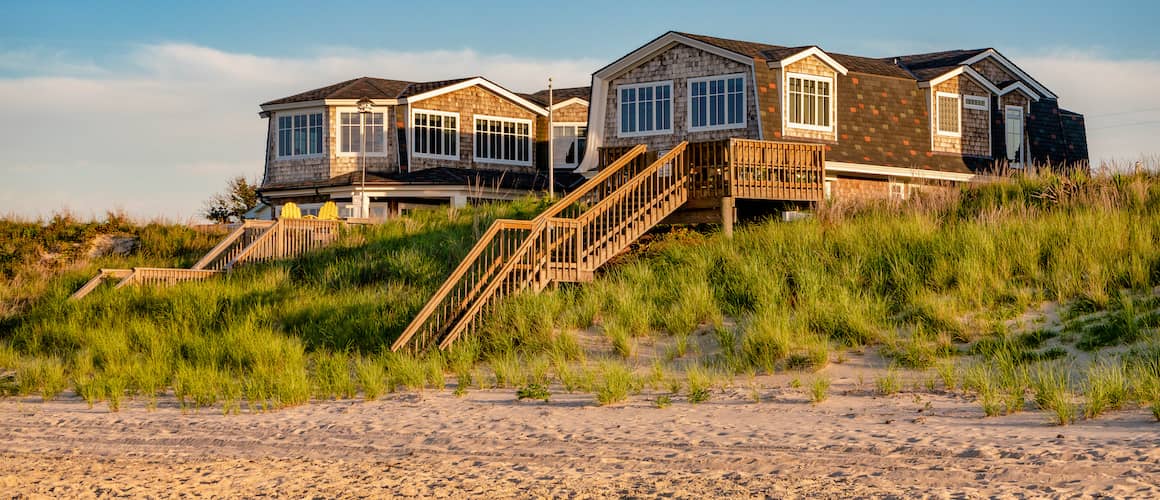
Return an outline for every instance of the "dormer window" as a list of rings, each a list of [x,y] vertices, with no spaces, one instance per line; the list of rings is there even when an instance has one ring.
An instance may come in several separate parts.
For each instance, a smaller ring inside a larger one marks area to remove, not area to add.
[[[833,78],[791,73],[787,76],[788,88],[788,125],[791,127],[811,130],[832,131]]]

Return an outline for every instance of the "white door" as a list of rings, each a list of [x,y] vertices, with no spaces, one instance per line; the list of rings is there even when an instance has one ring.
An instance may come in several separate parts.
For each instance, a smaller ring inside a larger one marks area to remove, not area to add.
[[[1007,157],[1012,167],[1021,168],[1024,160],[1024,125],[1023,108],[1019,106],[1007,106],[1005,110],[1005,130]]]

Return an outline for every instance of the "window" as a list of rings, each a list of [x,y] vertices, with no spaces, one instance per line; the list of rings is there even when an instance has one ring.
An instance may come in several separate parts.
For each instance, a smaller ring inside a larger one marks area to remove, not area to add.
[[[384,114],[380,112],[366,113],[365,118],[365,124],[361,123],[360,113],[356,111],[338,111],[339,124],[339,154],[355,154],[359,153],[364,143],[361,133],[364,128],[367,133],[365,142],[368,155],[381,155],[385,153],[384,132]]]
[[[621,136],[630,136],[653,135],[672,132],[672,81],[667,82],[655,82],[642,84],[624,85],[618,87],[619,97],[620,122],[619,131]]]
[[[728,75],[689,80],[689,98],[690,130],[712,130],[744,127],[746,122],[745,111],[745,87],[743,75]]]
[[[522,120],[494,117],[484,117],[476,116],[474,140],[475,152],[475,159],[480,161],[524,165],[531,165],[531,122],[527,120]]]
[[[1005,136],[1007,155],[1007,159],[1011,162],[1013,167],[1021,168],[1024,154],[1022,154],[1024,125],[1023,116],[1023,108],[1019,106],[1006,106],[1005,111]]]
[[[788,122],[791,127],[813,130],[828,131],[832,130],[831,118],[833,93],[833,83],[831,78],[799,74],[788,74]]]
[[[936,96],[936,124],[938,135],[956,136],[960,135],[961,116],[960,115],[960,96],[956,94],[938,92]]]
[[[458,121],[458,114],[444,112],[421,110],[413,110],[412,115],[412,133],[413,153],[418,157],[434,157],[452,159],[458,159],[459,144]]]
[[[587,129],[585,123],[555,123],[553,130],[553,165],[557,167],[564,166],[577,166],[583,158],[586,146],[586,139]]]
[[[988,97],[969,95],[963,95],[963,107],[967,109],[982,110],[988,110],[990,100]]]
[[[908,197],[908,185],[903,182],[893,180],[889,180],[889,200],[906,200]]]
[[[277,114],[278,134],[278,157],[284,157],[318,155],[322,154],[323,134],[323,114],[319,111],[294,114]]]

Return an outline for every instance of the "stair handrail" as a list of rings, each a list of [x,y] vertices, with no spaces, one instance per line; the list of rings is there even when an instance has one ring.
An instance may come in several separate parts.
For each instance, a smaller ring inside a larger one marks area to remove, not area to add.
[[[506,279],[516,265],[533,245],[545,226],[546,219],[540,222],[538,217],[533,231],[500,270],[487,288],[476,296],[481,298],[473,302],[447,331],[446,335],[439,343],[438,348],[446,350],[475,319],[476,314],[486,305],[497,289]],[[654,161],[651,165],[636,174],[626,183],[618,187],[615,193],[622,193],[639,186],[685,151],[688,141],[683,141],[663,156]],[[605,198],[573,219],[582,223],[598,215],[599,211],[606,210],[623,197],[615,195]],[[675,186],[685,181],[685,172],[677,172],[679,166],[671,165]],[[533,276],[545,266],[549,262],[536,262],[534,268],[528,271]],[[528,283],[521,283],[518,286],[521,291]],[[587,253],[589,249],[580,249],[580,255]],[[544,245],[549,248],[554,245],[552,241]],[[577,261],[577,266],[582,264]]]
[[[235,229],[228,234],[227,237],[220,242],[196,263],[190,269],[197,270],[204,269],[209,266],[232,246],[237,240],[243,236],[248,228],[261,226],[266,227],[273,225],[276,221],[268,221],[246,220]]]
[[[456,286],[483,252],[502,229],[526,227],[531,230],[525,241],[538,237],[538,233],[548,221],[592,191],[604,182],[630,164],[647,151],[647,146],[638,144],[576,189],[553,204],[532,220],[497,219],[480,238],[444,283],[429,300],[391,346],[391,351],[397,351],[407,345],[414,336],[426,323],[430,317]]]

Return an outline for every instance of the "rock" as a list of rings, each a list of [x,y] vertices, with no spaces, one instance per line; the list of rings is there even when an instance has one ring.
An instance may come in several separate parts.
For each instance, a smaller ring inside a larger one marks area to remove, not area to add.
[[[132,236],[118,235],[99,235],[90,242],[87,254],[89,258],[96,258],[111,255],[122,256],[126,256],[133,252],[137,247],[139,242],[137,238]]]

